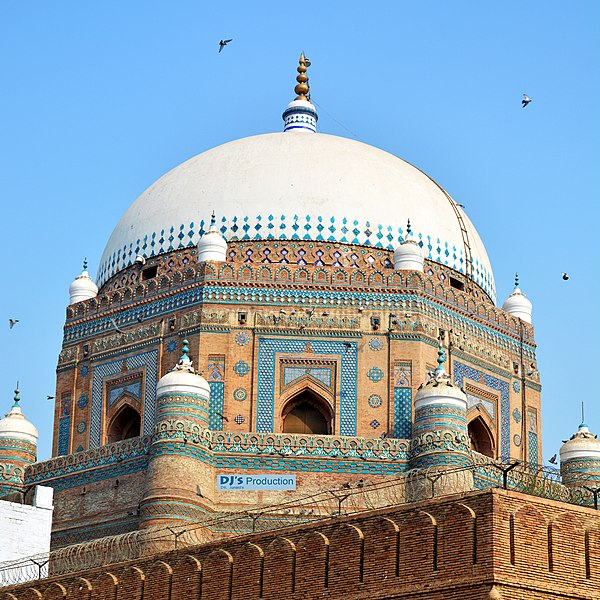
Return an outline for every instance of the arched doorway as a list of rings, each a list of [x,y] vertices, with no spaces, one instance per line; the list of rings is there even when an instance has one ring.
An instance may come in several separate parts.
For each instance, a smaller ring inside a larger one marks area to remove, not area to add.
[[[140,436],[140,431],[141,421],[139,413],[129,405],[125,404],[112,419],[108,428],[107,435],[107,443],[112,443],[131,438]]]
[[[327,435],[331,434],[331,427],[332,415],[328,403],[315,393],[309,389],[305,389],[292,399],[285,407],[282,415],[283,423],[283,433],[290,433],[309,434],[318,435]]]
[[[477,417],[468,424],[468,431],[471,442],[471,449],[490,458],[495,458],[495,447],[492,435],[487,425],[481,417]]]

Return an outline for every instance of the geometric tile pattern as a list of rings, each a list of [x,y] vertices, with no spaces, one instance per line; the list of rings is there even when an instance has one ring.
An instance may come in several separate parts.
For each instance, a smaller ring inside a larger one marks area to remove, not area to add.
[[[517,424],[521,422],[521,417],[522,419],[521,413],[518,407],[517,407],[512,411],[512,415],[514,420]]]
[[[284,372],[284,385],[287,386],[298,379],[308,376],[313,378],[322,383],[330,389],[332,385],[333,369],[325,367],[309,367],[311,368],[292,366],[284,366],[283,370]]]
[[[382,404],[382,397],[376,394],[372,394],[368,399],[368,404],[373,408],[379,408]]]
[[[119,359],[104,363],[98,364],[93,363],[92,400],[90,426],[90,449],[100,447],[100,435],[104,413],[104,383],[106,378],[121,373],[125,362],[128,369],[132,370],[143,367],[145,371],[145,395],[143,401],[143,435],[148,435],[153,431],[155,419],[156,388],[158,368],[158,350],[154,349],[131,356],[127,356],[126,361]]]
[[[235,373],[241,377],[245,376],[250,370],[250,367],[245,361],[241,360],[234,365],[233,369]]]
[[[206,373],[206,378],[209,382],[214,381],[223,381],[225,372],[224,369],[224,356],[214,356],[210,355],[208,358],[208,363]]]
[[[209,382],[210,389],[209,408],[209,429],[216,431],[223,430],[224,412],[223,414],[224,406],[224,382],[220,381]]]
[[[302,354],[306,352],[307,342],[300,340],[294,339],[260,338],[259,342],[258,355],[258,390],[256,410],[256,432],[274,432],[275,377],[276,357],[277,353],[294,354]],[[358,344],[354,342],[347,342],[324,340],[311,340],[310,345],[314,355],[338,355],[341,363],[340,382],[340,435],[349,436],[356,436],[357,371]]]
[[[383,346],[383,342],[381,338],[377,337],[372,337],[369,341],[369,346],[371,350],[375,351],[379,351]]]
[[[477,405],[482,405],[491,417],[495,420],[495,407],[493,403],[487,399],[481,398],[477,396],[467,392],[467,408],[471,408]]]
[[[71,431],[71,394],[62,394],[60,401],[60,406],[61,410],[59,424],[58,455],[64,455],[69,454],[70,439]]]
[[[502,460],[508,460],[510,456],[510,387],[508,382],[487,374],[469,365],[454,360],[454,383],[460,387],[464,387],[463,380],[467,378],[475,382],[479,382],[500,393],[500,452]]]
[[[368,372],[368,376],[372,381],[376,383],[380,381],[384,376],[384,374],[382,370],[377,367],[372,367]]]
[[[110,389],[108,396],[108,405],[111,406],[123,395],[126,394],[133,396],[136,400],[140,401],[141,389],[141,380],[132,383],[122,384]]]
[[[410,439],[412,435],[412,388],[408,388],[394,387],[394,414],[393,437],[401,439]]]
[[[69,454],[70,437],[71,429],[71,417],[69,416],[67,417],[61,417],[59,420],[59,434],[57,454],[60,455],[65,455]]]
[[[539,458],[538,437],[537,433],[532,432],[528,430],[528,436],[527,440],[528,446],[528,451],[529,461],[530,465],[534,466],[539,464]]]
[[[361,245],[393,250],[404,240],[404,231],[400,226],[395,230],[390,226],[368,221],[364,222],[346,217],[270,214],[227,218],[222,216],[218,231],[228,240],[254,240],[269,239],[326,241]],[[173,250],[197,245],[200,238],[206,231],[208,223],[202,220],[198,223],[184,223],[156,231],[149,231],[138,240],[117,250],[99,266],[97,279],[99,286],[118,271],[133,263],[138,254],[147,258]],[[464,250],[436,237],[419,232],[416,237],[425,257],[464,273],[465,259]],[[473,256],[473,279],[494,298],[495,292],[493,275]]]
[[[241,387],[234,390],[233,395],[234,399],[241,402],[242,401],[246,400],[247,396],[247,390]]]

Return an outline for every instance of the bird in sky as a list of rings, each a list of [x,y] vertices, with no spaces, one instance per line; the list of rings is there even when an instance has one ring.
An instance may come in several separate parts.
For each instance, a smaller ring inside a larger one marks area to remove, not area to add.
[[[19,323],[19,320],[17,319],[11,319],[13,318],[9,319],[9,328],[12,329],[16,323]]]
[[[114,329],[117,333],[124,334],[125,332],[121,329],[118,326],[116,322],[113,317],[110,317],[110,321]]]
[[[557,462],[557,454],[554,454],[549,460],[550,463],[552,464],[556,464]]]
[[[532,101],[528,96],[527,94],[523,94],[522,107],[524,108]]]
[[[223,40],[221,39],[219,43],[219,53],[221,52],[226,45],[232,41],[232,39]]]
[[[47,395],[47,400],[51,400],[55,399],[55,396]]]
[[[569,280],[569,275],[567,273],[563,272],[562,275],[562,279],[566,281]]]

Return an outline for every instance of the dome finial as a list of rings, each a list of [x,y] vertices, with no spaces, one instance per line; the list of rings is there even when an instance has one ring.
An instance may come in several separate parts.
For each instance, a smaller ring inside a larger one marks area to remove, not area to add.
[[[435,370],[436,374],[441,374],[445,372],[443,364],[446,362],[446,355],[445,351],[443,347],[442,341],[440,338],[438,346],[438,356],[437,361],[438,365]]]
[[[83,271],[87,271],[88,264],[87,259],[88,258],[84,257],[83,264]]]
[[[406,237],[411,236],[412,236],[412,231],[410,222],[410,218],[407,219],[407,224]]]
[[[216,222],[215,211],[213,210],[212,212],[210,226],[211,228],[215,226]]]
[[[316,126],[318,118],[315,108],[310,100],[310,87],[308,83],[309,79],[306,72],[311,63],[302,52],[299,59],[298,74],[296,78],[297,84],[294,89],[297,95],[295,99],[288,104],[282,116],[284,123],[284,132],[291,131],[316,133]]]
[[[299,100],[310,101],[310,87],[308,83],[309,78],[306,74],[307,69],[312,63],[306,58],[303,52],[302,52],[299,59],[299,66],[297,67],[298,75],[296,78],[297,84],[294,89],[297,96],[294,100]]]
[[[515,274],[515,288],[516,290],[519,286],[519,276],[517,271]]]
[[[16,387],[14,391],[14,403],[13,407],[19,407],[20,397],[19,382],[17,381]]]
[[[185,364],[190,362],[189,353],[189,341],[185,338],[183,341],[182,351],[182,355],[180,358],[179,364]]]

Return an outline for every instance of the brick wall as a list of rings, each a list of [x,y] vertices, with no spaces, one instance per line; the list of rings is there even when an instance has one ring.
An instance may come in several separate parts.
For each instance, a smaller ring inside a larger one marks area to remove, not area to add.
[[[387,509],[264,534],[252,535],[174,551],[143,560],[1,590],[0,599],[61,598],[95,600],[175,600],[191,598],[204,600],[285,599],[385,599],[466,600],[485,599],[545,600],[561,598],[600,599],[600,518],[596,511],[512,492],[487,490]]]

